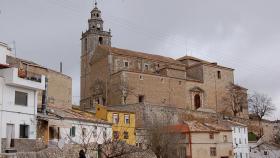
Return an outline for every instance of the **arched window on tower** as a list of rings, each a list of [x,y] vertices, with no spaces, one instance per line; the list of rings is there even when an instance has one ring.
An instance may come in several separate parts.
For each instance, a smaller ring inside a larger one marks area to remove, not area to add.
[[[102,45],[103,43],[103,37],[99,37],[99,44]]]
[[[201,106],[201,101],[199,93],[198,95],[197,93],[194,97],[194,102],[195,108],[196,110],[200,108]]]
[[[84,48],[86,52],[87,50],[87,38],[85,38],[84,44]]]

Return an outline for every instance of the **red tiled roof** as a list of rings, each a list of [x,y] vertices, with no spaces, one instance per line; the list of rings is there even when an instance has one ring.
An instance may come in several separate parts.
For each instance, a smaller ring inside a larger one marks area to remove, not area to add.
[[[186,121],[184,122],[188,125],[191,132],[212,132],[227,131],[231,131],[231,128],[223,125],[222,124],[212,123],[204,123],[196,121]]]
[[[98,47],[102,49],[104,49],[111,52],[111,53],[120,55],[136,57],[152,60],[154,60],[162,62],[170,63],[174,64],[183,65],[185,65],[181,63],[181,62],[169,57],[165,57],[160,55],[151,54],[135,51],[129,50],[118,48],[108,46],[104,45],[99,45]]]
[[[48,105],[48,108],[51,109],[50,112],[62,118],[67,119],[79,120],[98,123],[111,124],[107,122],[98,118],[96,118],[94,114],[89,112],[82,111],[77,109],[65,108],[60,108],[54,105]]]
[[[184,124],[177,124],[179,125],[174,125],[168,126],[168,130],[169,132],[180,133],[186,133],[190,131],[188,125]]]

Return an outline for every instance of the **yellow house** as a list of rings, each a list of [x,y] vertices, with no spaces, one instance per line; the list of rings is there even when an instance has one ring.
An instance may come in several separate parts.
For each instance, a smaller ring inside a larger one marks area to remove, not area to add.
[[[107,121],[113,124],[112,127],[113,134],[112,138],[116,140],[120,140],[124,141],[128,144],[133,145],[135,145],[136,141],[135,130],[135,112],[125,110],[121,109],[117,109],[113,107],[107,107],[100,105],[96,105],[96,117]]]

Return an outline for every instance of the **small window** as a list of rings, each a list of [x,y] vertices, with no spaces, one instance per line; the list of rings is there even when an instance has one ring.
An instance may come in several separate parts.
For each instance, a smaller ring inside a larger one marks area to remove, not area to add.
[[[99,37],[99,44],[102,45],[103,43],[103,37]]]
[[[214,133],[210,133],[209,135],[209,139],[214,139]]]
[[[217,75],[218,79],[221,79],[221,71],[217,71]]]
[[[147,71],[149,70],[149,65],[148,64],[144,64],[144,68],[146,72]]]
[[[242,141],[240,137],[239,140],[239,144],[242,144]]]
[[[124,61],[124,65],[127,69],[129,66],[129,62],[128,61]]]
[[[75,137],[76,130],[75,126],[74,126],[70,128],[70,137]]]
[[[85,38],[84,43],[84,48],[86,52],[88,47],[87,44],[87,38]]]
[[[119,115],[115,113],[113,115],[113,122],[114,124],[118,124],[119,122]]]
[[[141,75],[139,76],[140,80],[143,80],[145,78]]]
[[[130,124],[130,118],[129,114],[125,114],[124,117],[125,124]]]
[[[144,103],[144,95],[139,95],[138,97],[139,103]]]
[[[119,132],[117,131],[113,131],[113,138],[115,139],[119,139]]]
[[[223,137],[223,141],[225,142],[229,141],[227,139],[227,135],[224,135]]]
[[[123,134],[124,134],[124,139],[129,139],[129,135],[128,132],[125,131]]]
[[[264,155],[269,155],[268,152],[269,151],[264,151]]]
[[[107,139],[107,128],[104,128],[103,133],[103,139]]]
[[[179,81],[179,85],[183,84],[182,83],[182,81]]]
[[[94,126],[92,131],[93,137],[97,137],[97,126]]]
[[[28,98],[28,94],[23,92],[15,91],[15,103],[16,105],[20,105],[27,106]]]
[[[85,137],[87,132],[87,129],[86,128],[82,128],[82,136]]]
[[[97,12],[96,16],[99,17],[100,16]]]
[[[20,138],[29,138],[29,125],[20,125]]]
[[[216,152],[216,147],[210,147],[210,156],[216,156],[217,155]]]

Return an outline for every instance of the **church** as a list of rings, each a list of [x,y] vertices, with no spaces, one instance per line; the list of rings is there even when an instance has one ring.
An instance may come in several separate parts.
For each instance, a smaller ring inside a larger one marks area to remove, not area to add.
[[[231,114],[236,116],[248,118],[248,104],[245,100],[241,104],[233,105],[231,101],[233,94],[229,87],[237,87],[242,93],[243,99],[247,97],[247,89],[234,84],[234,69],[223,66],[215,62],[210,62],[190,56],[184,56],[178,59],[158,55],[112,47],[111,44],[111,30],[107,31],[103,29],[104,22],[102,18],[102,14],[95,3],[88,24],[88,28],[86,32],[82,33],[81,42],[81,77],[80,82],[81,90],[80,94],[81,98],[80,103],[81,108],[85,110],[93,110],[96,104],[101,104],[106,106],[142,104],[150,104],[156,106],[161,106],[172,107],[185,110],[199,111],[217,113],[215,112]]]

